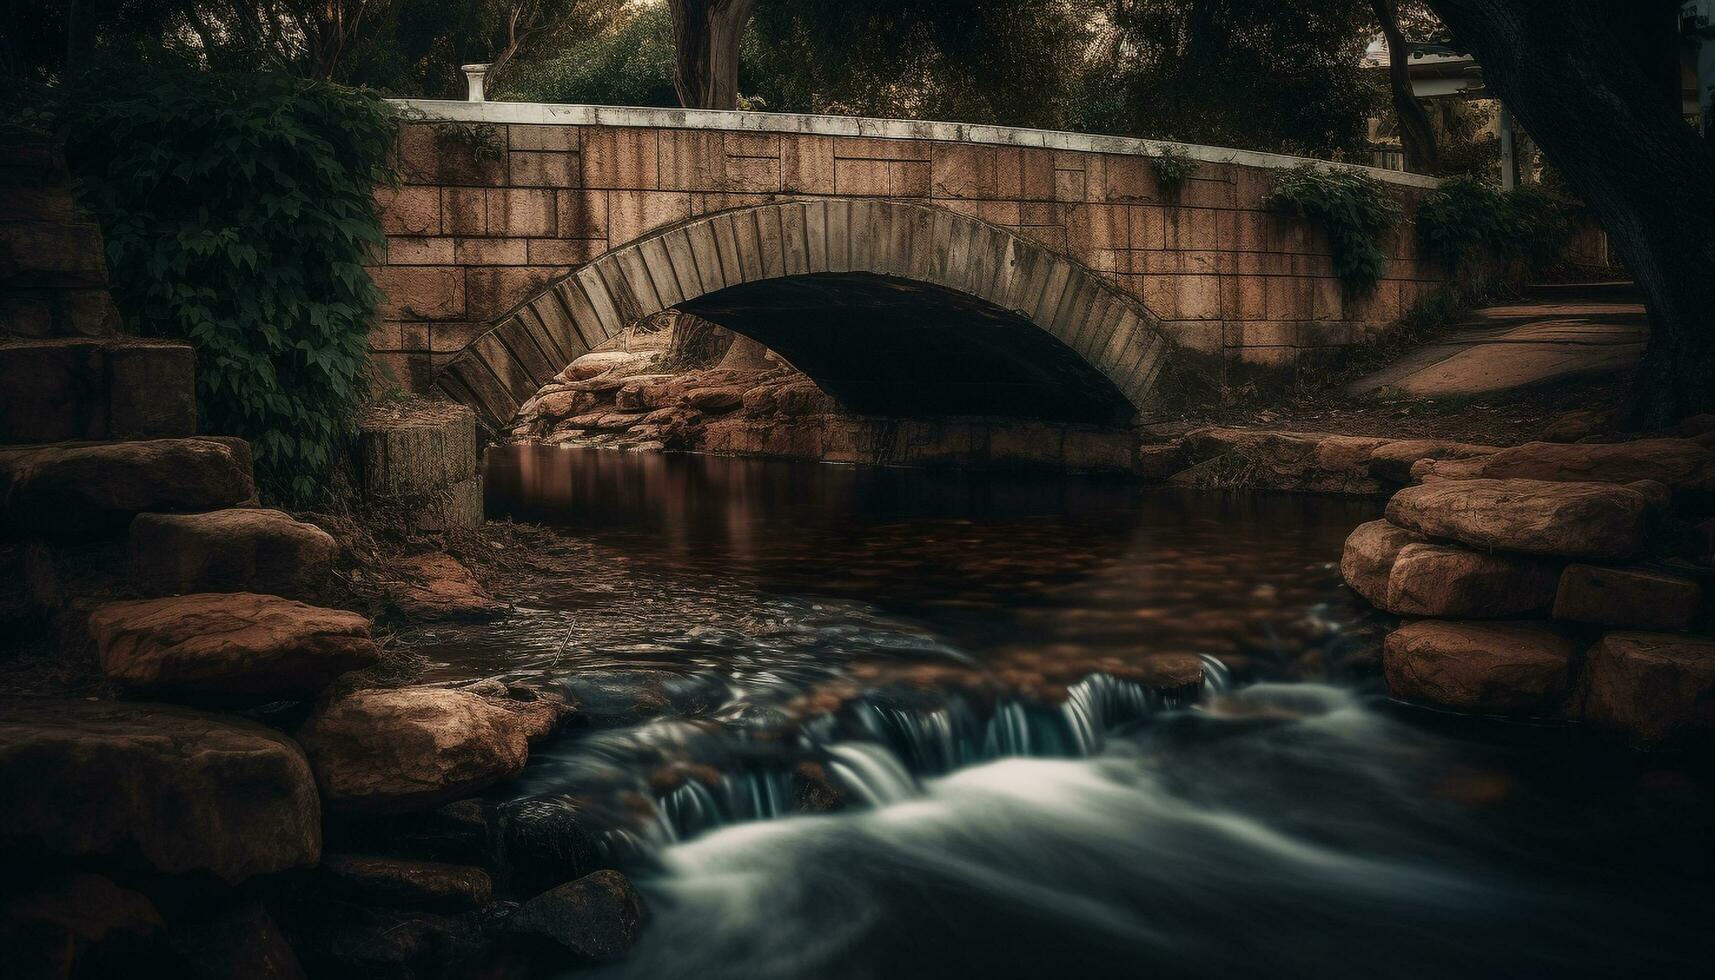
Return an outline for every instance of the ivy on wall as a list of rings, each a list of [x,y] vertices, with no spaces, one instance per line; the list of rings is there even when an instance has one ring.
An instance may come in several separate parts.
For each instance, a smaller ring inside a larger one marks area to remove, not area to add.
[[[1564,202],[1536,187],[1523,187],[1507,192],[1474,179],[1449,180],[1425,198],[1416,215],[1417,233],[1424,253],[1456,273],[1479,255],[1540,267],[1556,260],[1572,235],[1572,209]]]
[[[1401,207],[1380,182],[1356,171],[1329,169],[1309,163],[1278,174],[1265,205],[1298,215],[1324,232],[1329,240],[1334,269],[1348,298],[1371,294],[1385,274],[1387,256],[1382,247],[1386,235],[1400,219]]]
[[[275,74],[223,74],[170,68],[114,80],[90,79],[67,90],[57,111],[66,134],[67,155],[85,204],[103,225],[114,295],[133,333],[190,340],[197,352],[198,398],[205,431],[246,437],[255,449],[259,485],[273,499],[300,505],[316,499],[367,391],[368,338],[380,297],[363,264],[384,243],[374,196],[377,186],[390,180],[389,156],[398,125],[390,108],[372,93]]]

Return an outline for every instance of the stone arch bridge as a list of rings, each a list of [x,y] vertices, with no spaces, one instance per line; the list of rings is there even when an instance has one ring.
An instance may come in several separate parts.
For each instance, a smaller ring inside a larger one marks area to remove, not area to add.
[[[413,391],[439,390],[473,407],[495,429],[568,362],[645,316],[671,307],[695,313],[775,348],[853,411],[878,415],[1009,416],[1123,425],[1149,408],[1155,379],[1168,351],[1194,352],[1214,371],[1279,371],[1360,340],[1399,316],[1445,277],[1399,234],[1384,281],[1373,297],[1344,297],[1319,233],[1264,206],[1272,172],[1306,162],[1293,157],[1107,137],[963,125],[779,114],[496,103],[415,102],[399,148],[402,185],[381,191],[387,245],[371,273],[388,298],[371,347]],[[1173,193],[1159,186],[1151,160],[1170,151],[1197,161],[1197,171]],[[1376,170],[1410,201],[1432,180]]]

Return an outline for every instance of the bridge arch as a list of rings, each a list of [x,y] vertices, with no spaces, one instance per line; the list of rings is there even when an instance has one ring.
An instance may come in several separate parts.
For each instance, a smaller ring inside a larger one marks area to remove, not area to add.
[[[474,339],[436,375],[437,386],[499,430],[508,425],[520,406],[571,361],[648,315],[674,308],[695,313],[777,350],[849,407],[877,414],[1010,414],[991,410],[1025,394],[1037,404],[1034,416],[1114,424],[1128,421],[1146,405],[1169,345],[1153,316],[1133,297],[1077,261],[1011,231],[944,207],[880,199],[794,199],[704,214],[609,250],[540,291]],[[901,335],[902,314],[910,312],[944,326],[916,375],[885,347]],[[922,397],[924,373],[958,374],[944,399]]]

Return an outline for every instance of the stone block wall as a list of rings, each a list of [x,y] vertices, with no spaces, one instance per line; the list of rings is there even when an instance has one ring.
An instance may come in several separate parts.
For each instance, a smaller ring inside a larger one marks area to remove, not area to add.
[[[388,247],[372,273],[389,298],[372,342],[377,355],[413,390],[428,390],[435,373],[500,318],[570,271],[618,246],[699,215],[790,199],[883,198],[941,207],[1005,227],[1097,271],[1141,301],[1179,345],[1232,365],[1290,369],[1302,359],[1360,341],[1397,318],[1445,280],[1445,272],[1416,255],[1412,235],[1397,235],[1387,276],[1374,295],[1352,302],[1343,295],[1322,236],[1306,224],[1262,207],[1274,171],[1303,163],[1295,158],[1198,147],[1182,148],[1202,164],[1175,196],[1161,191],[1149,159],[1164,146],[1144,141],[943,124],[755,114],[512,104],[417,103],[432,119],[406,126],[398,153],[403,185],[381,192]],[[1377,172],[1396,184],[1409,205],[1430,180]]]

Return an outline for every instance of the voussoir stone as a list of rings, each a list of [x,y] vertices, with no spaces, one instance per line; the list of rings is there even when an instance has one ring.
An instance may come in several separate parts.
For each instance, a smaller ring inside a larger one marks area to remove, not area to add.
[[[432,687],[363,690],[338,697],[320,706],[298,733],[326,801],[333,807],[356,812],[384,813],[413,811],[477,792],[520,773],[528,756],[526,720],[472,692]]]
[[[1391,694],[1407,701],[1472,712],[1544,714],[1554,710],[1569,690],[1571,662],[1579,650],[1575,639],[1547,624],[1425,620],[1406,624],[1384,640],[1383,671]]]
[[[1639,745],[1655,745],[1683,736],[1715,734],[1715,640],[1692,636],[1642,632],[1607,633],[1587,654],[1581,678],[1578,714],[1583,721],[1594,726],[1625,733]]]
[[[1559,570],[1556,564],[1540,559],[1474,552],[1461,547],[1424,543],[1405,545],[1395,558],[1388,578],[1386,600],[1382,608],[1399,615],[1481,619],[1509,617],[1546,610],[1554,600]]]
[[[1702,588],[1693,580],[1641,568],[1606,568],[1582,564],[1567,566],[1560,578],[1553,608],[1554,618],[1620,629],[1675,631],[1688,628],[1695,618],[1702,598]]]
[[[1341,562],[1341,573],[1346,583],[1372,605],[1384,609],[1387,599],[1388,584],[1394,562],[1403,548],[1426,540],[1420,535],[1383,519],[1360,524],[1346,539]]]
[[[639,937],[647,912],[646,903],[627,877],[618,871],[600,870],[551,889],[525,902],[507,921],[507,931],[550,940],[580,957],[598,959],[614,956],[630,948]]]
[[[0,847],[41,847],[66,855],[137,857],[164,873],[209,872],[228,882],[317,863],[321,845],[320,807],[311,771],[300,748],[284,735],[254,723],[183,708],[141,703],[11,698],[0,704]]]
[[[185,438],[112,443],[70,443],[0,450],[0,532],[23,538],[84,539],[102,537],[122,529],[137,513],[148,511],[205,511],[234,506],[251,498],[255,491],[248,448],[238,441],[207,438]]]
[[[129,533],[132,586],[145,595],[203,592],[257,592],[310,601],[326,592],[338,546],[329,533],[277,510],[240,508],[196,514],[140,514],[132,521]]]
[[[1449,539],[1477,548],[1576,558],[1621,559],[1634,555],[1644,546],[1655,510],[1649,498],[1634,489],[1610,484],[1511,479],[1474,479],[1470,480],[1441,480],[1400,490],[1387,505],[1388,520],[1431,537]]]
[[[104,673],[138,689],[222,700],[262,701],[312,696],[341,674],[374,664],[381,655],[370,635],[368,618],[356,613],[317,607],[278,597],[245,593],[200,593],[191,595],[112,603],[97,608],[88,619]]]
[[[1588,443],[1570,444],[1533,442],[1471,459],[1438,461],[1422,470],[1427,474],[1448,479],[1526,479],[1562,482],[1600,482],[1627,483],[1643,480],[1654,480],[1677,492],[1715,489],[1715,451],[1689,439],[1648,439],[1618,443]]]

